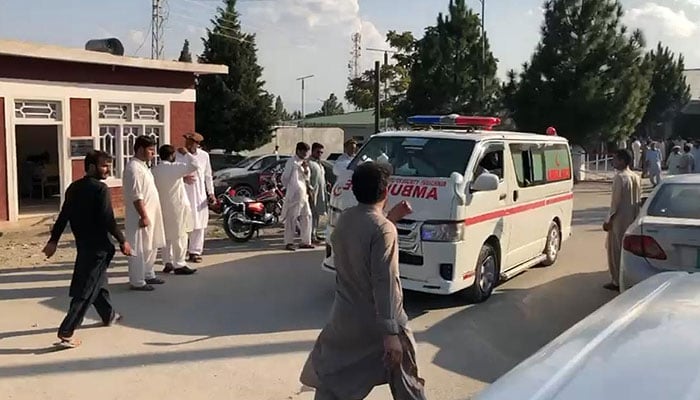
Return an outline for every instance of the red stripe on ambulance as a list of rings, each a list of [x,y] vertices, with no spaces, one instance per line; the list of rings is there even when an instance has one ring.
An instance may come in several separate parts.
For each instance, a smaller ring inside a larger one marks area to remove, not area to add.
[[[465,219],[465,224],[472,225],[503,217],[528,211],[549,205],[573,199],[573,193],[566,193],[568,194],[556,196],[526,204],[502,209],[471,217]]]

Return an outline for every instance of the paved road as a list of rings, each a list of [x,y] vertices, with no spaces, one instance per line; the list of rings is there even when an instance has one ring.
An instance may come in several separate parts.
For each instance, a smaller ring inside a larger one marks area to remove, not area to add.
[[[313,393],[303,390],[298,382],[298,372],[328,314],[333,297],[333,277],[319,271],[320,251],[288,253],[268,249],[281,244],[279,236],[268,235],[244,248],[221,241],[211,242],[207,264],[196,277],[167,277],[167,284],[152,293],[136,293],[127,291],[125,260],[118,260],[111,274],[114,302],[126,316],[123,326],[111,328],[89,328],[78,332],[85,343],[79,350],[51,352],[56,328],[68,303],[67,290],[72,266],[66,264],[48,268],[0,273],[0,391],[2,399],[93,399],[98,393],[101,398],[138,400],[165,399],[312,399]],[[486,304],[466,306],[458,299],[408,293],[406,303],[418,342],[419,362],[431,399],[467,399],[568,328],[614,296],[600,287],[608,280],[600,225],[610,199],[606,184],[589,184],[577,187],[574,237],[566,244],[558,263],[554,267],[531,270],[503,284]],[[378,388],[369,399],[388,399],[388,389]],[[86,325],[95,325],[95,315],[91,313]]]

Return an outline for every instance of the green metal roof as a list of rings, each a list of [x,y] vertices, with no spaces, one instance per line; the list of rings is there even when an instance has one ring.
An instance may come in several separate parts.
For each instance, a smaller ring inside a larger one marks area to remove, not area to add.
[[[370,127],[374,126],[375,121],[374,110],[370,110],[351,112],[343,114],[310,118],[304,120],[303,125],[307,127],[363,127],[367,126]],[[383,127],[385,120],[389,122],[389,125],[393,125],[390,119],[386,118],[380,121]],[[302,121],[298,120],[293,122],[301,125]]]

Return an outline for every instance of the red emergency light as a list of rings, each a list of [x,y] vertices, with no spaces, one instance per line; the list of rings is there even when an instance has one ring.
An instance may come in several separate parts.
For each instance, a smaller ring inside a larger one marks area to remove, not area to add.
[[[493,127],[501,124],[501,119],[496,117],[476,116],[471,116],[449,115],[445,116],[433,115],[420,115],[407,118],[408,123],[412,125],[433,126],[458,127],[471,127],[486,130],[491,130]]]

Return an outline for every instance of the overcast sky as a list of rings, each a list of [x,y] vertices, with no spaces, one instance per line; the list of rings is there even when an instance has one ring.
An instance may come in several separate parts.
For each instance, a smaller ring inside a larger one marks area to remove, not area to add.
[[[347,81],[352,32],[362,32],[362,47],[384,47],[384,38],[387,30],[412,31],[419,37],[426,26],[433,24],[439,12],[446,11],[449,0],[239,0],[239,10],[244,31],[257,34],[258,58],[263,67],[267,90],[283,97],[289,111],[299,108],[301,103],[300,84],[294,80],[301,75],[315,74],[315,78],[307,82],[306,109],[310,112],[320,108],[321,101],[333,91],[342,99]],[[150,0],[0,0],[0,37],[81,48],[89,38],[118,37],[124,43],[128,55],[150,56]],[[684,54],[687,68],[700,67],[700,0],[622,0],[626,13],[625,22],[633,28],[643,28],[650,47],[661,41],[676,51]],[[495,55],[499,62],[499,76],[503,77],[508,69],[518,69],[530,56],[539,38],[539,28],[542,23],[541,0],[487,0],[486,29]],[[202,49],[201,38],[220,1],[216,0],[167,0],[169,15],[166,25],[166,58],[177,58],[184,39],[189,39],[195,56]],[[363,50],[361,62],[367,68],[383,55]],[[471,7],[480,8],[479,0],[466,0]]]

